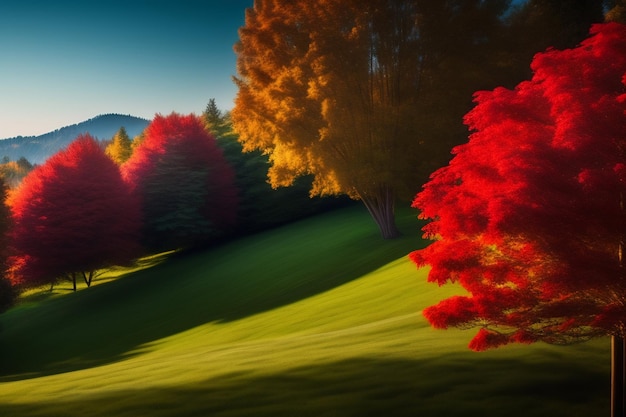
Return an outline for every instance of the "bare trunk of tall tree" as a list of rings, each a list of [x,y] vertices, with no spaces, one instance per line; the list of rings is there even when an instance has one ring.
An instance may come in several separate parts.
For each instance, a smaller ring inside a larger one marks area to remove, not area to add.
[[[611,417],[626,417],[625,401],[626,397],[625,388],[626,377],[625,360],[625,347],[624,338],[620,336],[612,336],[611,356],[612,354],[611,367]]]
[[[365,195],[360,198],[368,210],[373,219],[378,226],[382,236],[385,239],[392,239],[401,235],[395,223],[395,194],[390,186],[381,186],[378,193]]]
[[[626,417],[626,411],[625,407],[626,397],[626,365],[625,360],[626,354],[626,347],[623,335],[613,335],[611,339],[611,417]],[[618,248],[618,257],[619,265],[622,270],[626,267],[624,258],[626,243],[626,238],[622,233]],[[626,201],[623,191],[620,194],[620,206],[622,214],[622,230],[626,230]],[[622,271],[622,280],[624,275]]]

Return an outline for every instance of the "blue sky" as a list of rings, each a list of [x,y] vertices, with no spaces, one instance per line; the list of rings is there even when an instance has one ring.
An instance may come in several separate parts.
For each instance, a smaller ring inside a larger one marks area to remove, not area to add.
[[[218,106],[225,110],[231,108],[236,89],[230,78],[236,74],[236,58],[232,46],[238,40],[237,29],[244,24],[245,8],[252,6],[253,0],[12,0],[4,0],[0,5],[0,138],[41,134],[106,113],[129,114],[150,119],[157,113],[202,113],[210,98],[215,98]]]

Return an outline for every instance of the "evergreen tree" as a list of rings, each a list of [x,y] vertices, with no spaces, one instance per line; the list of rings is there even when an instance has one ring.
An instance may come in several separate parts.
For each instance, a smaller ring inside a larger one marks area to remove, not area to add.
[[[217,138],[220,138],[229,133],[230,129],[230,125],[227,124],[225,120],[225,116],[222,112],[217,106],[214,98],[211,98],[208,103],[206,108],[202,115],[209,131]]]
[[[349,199],[333,197],[310,199],[309,194],[312,180],[310,176],[298,178],[293,186],[278,189],[274,189],[267,183],[267,171],[269,164],[269,157],[258,150],[243,152],[242,144],[238,140],[238,136],[233,130],[229,112],[222,112],[216,105],[212,98],[202,116],[209,130],[216,137],[217,143],[223,151],[224,157],[235,173],[235,182],[238,193],[238,214],[237,229],[234,233],[243,235],[274,227],[286,223],[349,203]]]

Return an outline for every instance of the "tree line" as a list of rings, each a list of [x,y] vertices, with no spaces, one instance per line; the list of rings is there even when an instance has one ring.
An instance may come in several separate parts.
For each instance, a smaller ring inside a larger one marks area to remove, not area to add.
[[[74,283],[81,277],[90,285],[96,271],[112,265],[126,265],[142,254],[192,245],[200,240],[224,232],[235,222],[236,196],[232,172],[215,140],[206,129],[200,117],[193,115],[183,116],[174,113],[168,116],[157,115],[145,131],[143,140],[122,164],[109,156],[124,133],[122,128],[105,151],[99,142],[87,134],[81,135],[66,148],[33,169],[9,195],[6,201],[11,214],[7,219],[7,274],[13,285],[20,287],[54,282],[64,276]]]
[[[467,131],[462,122],[463,115],[472,108],[472,93],[500,85],[511,87],[530,76],[529,64],[533,55],[549,47],[572,47],[584,39],[591,24],[603,21],[606,8],[619,15],[618,5],[605,1],[530,0],[519,4],[504,0],[404,1],[378,0],[365,2],[354,0],[289,1],[285,0],[262,0],[247,10],[245,26],[241,28],[236,46],[238,91],[232,115],[233,123],[245,150],[258,149],[270,155],[269,180],[274,187],[286,186],[302,175],[313,175],[312,195],[344,194],[360,201],[367,207],[385,239],[399,235],[393,219],[397,200],[408,202],[435,169],[445,165],[450,159],[450,149],[466,140]]]
[[[80,135],[65,149],[52,156],[42,164],[34,167],[21,160],[4,164],[24,166],[26,172],[17,185],[14,177],[2,176],[0,180],[4,196],[0,220],[5,275],[0,286],[0,305],[6,310],[21,289],[47,284],[53,285],[60,279],[70,279],[75,291],[80,280],[89,286],[100,271],[115,265],[129,265],[142,255],[177,249],[192,249],[279,225],[345,203],[342,199],[322,200],[309,204],[308,184],[279,192],[272,190],[265,180],[267,157],[259,153],[244,154],[232,131],[228,113],[222,114],[212,98],[202,116],[172,114],[167,116],[157,115],[139,136],[131,140],[123,127],[108,141],[99,141],[87,134]]]

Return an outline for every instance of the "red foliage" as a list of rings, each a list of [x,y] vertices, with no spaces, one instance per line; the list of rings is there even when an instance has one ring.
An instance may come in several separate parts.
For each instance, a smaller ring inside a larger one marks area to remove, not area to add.
[[[428,248],[410,254],[417,266],[432,265],[429,281],[441,284],[450,281],[459,283],[471,293],[465,300],[447,300],[424,311],[434,327],[482,325],[481,329],[469,346],[477,351],[511,342],[569,342],[605,334],[623,335],[626,328],[626,281],[619,248],[625,237],[626,149],[626,27],[616,23],[594,25],[590,37],[578,47],[567,50],[550,50],[536,55],[531,66],[535,75],[512,90],[502,88],[475,94],[476,107],[465,116],[465,122],[473,132],[468,143],[455,148],[449,165],[435,172],[413,203],[431,222],[424,228],[425,236],[436,240]]]
[[[472,322],[473,317],[475,317],[474,304],[470,298],[462,296],[454,296],[444,300],[438,306],[426,308],[422,313],[432,325],[435,328],[445,329],[451,327],[464,325]]]
[[[141,201],[145,219],[144,240],[151,249],[170,249],[208,239],[223,232],[236,222],[237,193],[234,184],[234,175],[214,137],[208,132],[202,120],[193,114],[185,116],[174,113],[168,116],[157,115],[144,132],[146,138],[122,167],[123,175]]]
[[[98,143],[88,135],[81,135],[67,149],[56,154],[30,173],[9,200],[14,224],[10,233],[10,242],[12,254],[10,258],[10,270],[13,283],[28,285],[53,282],[60,277],[74,272],[87,272],[109,266],[128,263],[139,254],[138,234],[141,221],[138,201],[131,196],[129,187],[122,179],[119,169],[111,159],[107,157]]]

